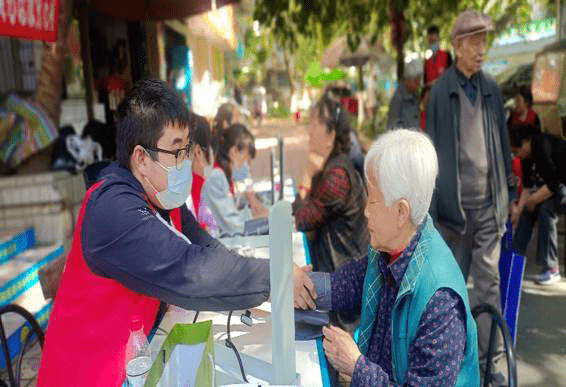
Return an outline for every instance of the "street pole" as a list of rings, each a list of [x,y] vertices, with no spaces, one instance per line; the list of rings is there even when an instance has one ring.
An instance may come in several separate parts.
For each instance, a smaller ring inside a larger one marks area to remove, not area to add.
[[[93,77],[93,68],[91,50],[91,45],[89,33],[90,1],[88,0],[84,0],[79,3],[79,17],[80,39],[83,68],[85,92],[85,100],[87,112],[87,116],[89,121],[94,118]]]

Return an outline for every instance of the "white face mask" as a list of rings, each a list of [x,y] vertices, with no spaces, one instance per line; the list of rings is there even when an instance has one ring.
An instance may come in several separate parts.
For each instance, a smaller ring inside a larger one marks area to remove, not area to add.
[[[166,167],[157,161],[155,160],[156,163],[167,172],[167,188],[159,193],[147,178],[145,178],[156,192],[156,197],[163,209],[169,210],[180,207],[187,201],[192,184],[192,162],[189,160],[183,160],[180,170],[174,166],[170,167]]]
[[[249,176],[250,174],[250,170],[249,166],[247,162],[245,162],[238,168],[234,168],[232,171],[232,177],[234,181],[242,181],[246,180]]]

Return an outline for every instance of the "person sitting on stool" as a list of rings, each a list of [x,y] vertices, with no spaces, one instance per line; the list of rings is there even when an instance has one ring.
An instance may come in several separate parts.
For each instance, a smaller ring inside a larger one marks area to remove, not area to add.
[[[558,245],[557,227],[558,215],[566,210],[566,169],[560,167],[566,158],[566,141],[548,134],[537,133],[534,128],[522,127],[510,132],[510,140],[513,153],[521,159],[524,188],[518,201],[512,207],[512,222],[517,225],[513,238],[513,249],[524,255],[535,223],[539,221],[539,231],[537,251],[537,263],[542,265],[542,271],[535,281],[541,285],[551,284],[560,280],[557,249]],[[537,179],[537,186],[533,178],[533,174]]]

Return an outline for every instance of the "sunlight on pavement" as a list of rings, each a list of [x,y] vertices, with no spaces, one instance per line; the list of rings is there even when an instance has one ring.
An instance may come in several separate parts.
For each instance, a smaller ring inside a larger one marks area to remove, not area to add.
[[[566,280],[563,276],[560,281],[554,284],[542,286],[535,283],[531,280],[523,280],[523,292],[530,294],[536,295],[549,296],[562,296],[566,295]]]

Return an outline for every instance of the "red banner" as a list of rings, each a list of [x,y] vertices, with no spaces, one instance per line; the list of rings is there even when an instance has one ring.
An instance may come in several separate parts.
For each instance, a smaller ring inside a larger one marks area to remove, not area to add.
[[[0,0],[0,36],[9,36],[17,38],[55,42],[57,38],[60,0]]]

